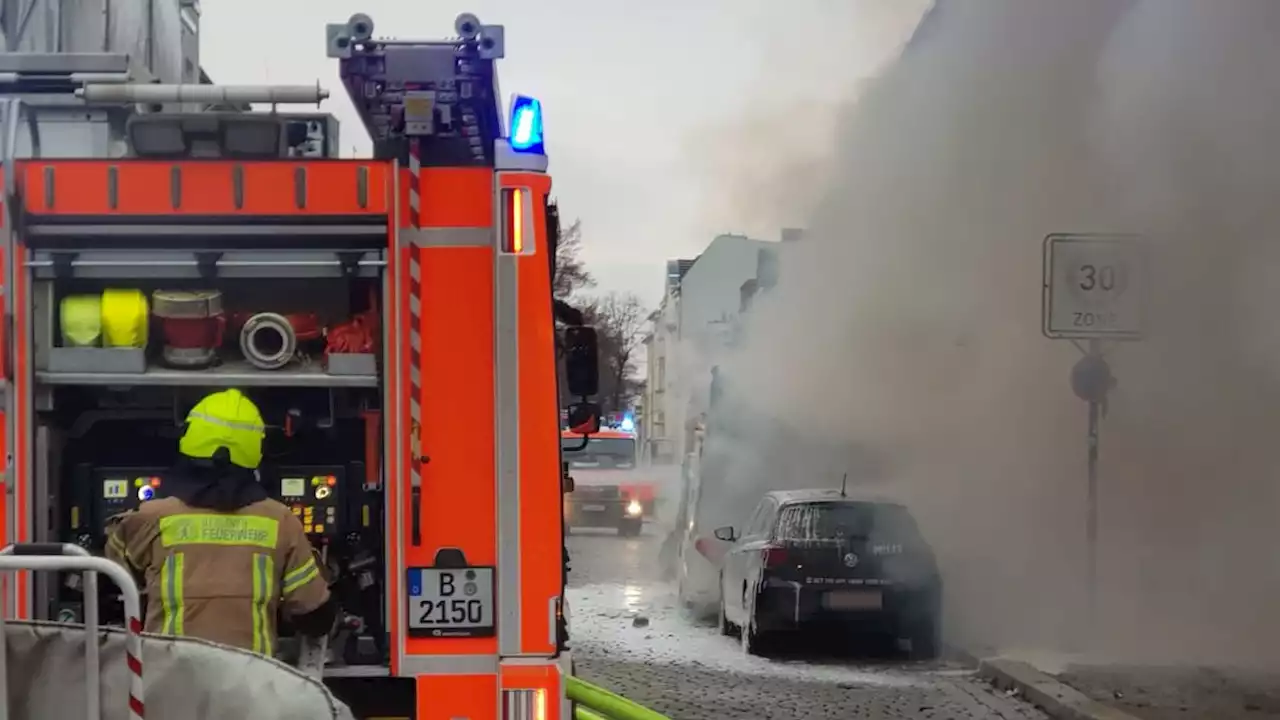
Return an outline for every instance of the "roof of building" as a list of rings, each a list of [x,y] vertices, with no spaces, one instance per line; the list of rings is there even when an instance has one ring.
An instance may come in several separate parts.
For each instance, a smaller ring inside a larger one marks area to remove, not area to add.
[[[719,272],[719,267],[707,267],[705,259],[714,256],[718,258],[728,247],[738,246],[743,247],[762,248],[777,245],[773,242],[751,238],[744,235],[728,234],[720,234],[713,239],[698,257],[689,262],[689,266],[682,271],[681,276],[682,281],[686,280],[688,275],[699,268],[703,268],[700,272]]]
[[[943,5],[947,4],[947,0],[936,0],[933,4],[925,11],[913,32],[903,47],[903,52],[913,52],[923,43],[929,41],[937,31],[936,29],[940,23],[941,9]]]
[[[692,258],[679,258],[668,261],[668,272],[680,278],[682,278],[695,263],[699,256]]]

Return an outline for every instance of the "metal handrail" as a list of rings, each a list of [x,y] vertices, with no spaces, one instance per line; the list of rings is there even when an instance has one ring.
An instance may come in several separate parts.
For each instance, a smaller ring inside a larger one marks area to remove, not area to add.
[[[139,720],[144,718],[144,691],[142,679],[142,629],[140,592],[132,575],[119,564],[105,558],[93,556],[77,545],[58,543],[23,543],[0,548],[0,573],[28,571],[81,572],[85,575],[84,600],[85,607],[86,703],[88,720],[98,720],[102,717],[100,697],[101,690],[97,574],[104,574],[120,588],[126,619],[126,660],[130,677],[128,696],[129,718]],[[3,613],[0,613],[0,720],[9,720],[7,663],[7,637],[5,633]]]

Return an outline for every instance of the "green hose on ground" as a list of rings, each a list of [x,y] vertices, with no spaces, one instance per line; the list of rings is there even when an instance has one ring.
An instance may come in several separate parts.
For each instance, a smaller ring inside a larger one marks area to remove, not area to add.
[[[588,708],[599,716],[603,716],[601,720],[671,720],[665,716],[643,707],[632,701],[575,677],[567,677],[566,682],[566,693],[570,699]]]
[[[581,705],[576,705],[574,711],[574,720],[611,720]]]

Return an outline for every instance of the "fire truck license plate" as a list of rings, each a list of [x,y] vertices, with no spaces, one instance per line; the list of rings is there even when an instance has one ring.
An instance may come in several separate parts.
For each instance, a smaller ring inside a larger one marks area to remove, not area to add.
[[[408,628],[411,635],[434,637],[464,637],[493,636],[495,629],[494,567],[464,567],[460,568],[413,568],[408,571]]]

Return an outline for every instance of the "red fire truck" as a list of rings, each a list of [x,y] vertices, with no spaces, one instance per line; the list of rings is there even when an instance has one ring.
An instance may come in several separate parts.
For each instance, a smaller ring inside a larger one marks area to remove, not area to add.
[[[317,87],[241,87],[155,82],[129,56],[105,53],[0,57],[7,82],[3,147],[4,378],[3,451],[10,457],[0,527],[4,543],[69,542],[99,553],[106,518],[164,494],[163,471],[173,459],[186,409],[211,389],[237,386],[256,400],[269,424],[262,482],[301,517],[331,573],[344,615],[325,674],[326,683],[362,717],[412,717],[418,720],[538,720],[568,717],[560,456],[545,438],[555,433],[558,399],[551,274],[558,231],[537,100],[516,95],[505,107],[497,92],[496,61],[504,55],[503,28],[459,15],[455,40],[374,40],[372,19],[357,15],[327,28],[328,51],[374,145],[373,158],[339,159],[336,119],[322,113],[286,111],[288,104],[315,104],[328,95]],[[10,618],[76,621],[85,615],[85,594],[66,577],[19,574],[4,590],[4,612]],[[597,427],[594,331],[571,322],[562,333],[575,428]],[[117,605],[105,602],[99,613],[108,622]],[[272,111],[248,112],[248,103],[268,103]]]

